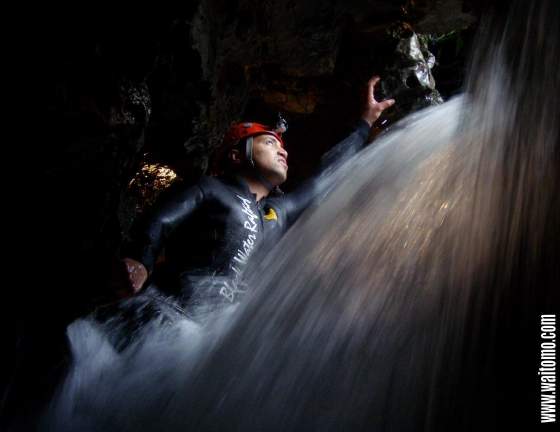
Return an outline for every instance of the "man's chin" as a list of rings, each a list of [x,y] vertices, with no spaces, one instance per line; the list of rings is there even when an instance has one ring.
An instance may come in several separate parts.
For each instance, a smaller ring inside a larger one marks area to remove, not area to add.
[[[285,175],[283,176],[277,176],[274,181],[275,182],[271,182],[276,186],[279,186],[283,184],[287,179],[287,176]]]
[[[280,185],[284,183],[287,179],[287,168],[286,171],[280,174],[279,176],[279,180],[280,180],[278,185]]]
[[[279,186],[283,184],[287,179],[287,177],[283,176],[285,177],[279,178],[281,177],[275,178],[275,180],[271,183],[275,186]]]
[[[284,183],[287,179],[287,168],[281,169],[275,168],[274,170],[270,170],[265,174],[263,173],[265,178],[274,186],[279,186]]]

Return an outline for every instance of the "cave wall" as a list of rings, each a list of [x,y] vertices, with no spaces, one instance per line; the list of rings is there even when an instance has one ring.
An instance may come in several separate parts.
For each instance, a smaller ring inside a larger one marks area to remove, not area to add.
[[[167,14],[140,12],[136,15],[97,14],[72,17],[62,14],[50,20],[43,44],[48,64],[42,75],[45,141],[52,143],[39,151],[41,178],[50,206],[57,209],[48,225],[56,226],[63,214],[65,221],[57,232],[72,233],[71,248],[95,257],[117,255],[123,234],[123,221],[136,215],[127,199],[128,185],[144,160],[166,164],[186,181],[193,181],[207,171],[209,158],[230,122],[244,118],[265,122],[274,121],[277,111],[283,112],[291,126],[286,136],[292,165],[287,190],[312,171],[321,153],[333,145],[359,116],[359,96],[367,79],[375,72],[385,79],[379,97],[397,97],[397,107],[387,115],[391,122],[426,104],[415,104],[426,91],[406,83],[410,59],[395,51],[403,32],[414,32],[416,24],[422,32],[425,51],[442,48],[436,38],[450,32],[455,43],[462,37],[467,39],[475,21],[472,5],[458,0],[438,1],[304,1],[200,0]],[[459,90],[468,43],[452,54],[446,65],[457,63],[441,80],[447,83],[444,98]]]
[[[42,138],[31,150],[34,174],[33,207],[42,211],[29,224],[34,283],[25,281],[17,308],[29,311],[17,317],[13,338],[18,341],[10,384],[3,392],[3,412],[12,419],[13,413],[36,409],[54,383],[65,352],[64,327],[73,319],[110,300],[113,265],[139,203],[131,198],[129,184],[145,161],[169,165],[185,182],[192,182],[207,170],[209,158],[230,122],[245,118],[269,123],[281,110],[290,123],[287,137],[291,163],[288,189],[311,173],[321,153],[337,142],[359,116],[361,89],[373,72],[386,79],[402,70],[395,48],[408,31],[423,35],[423,47],[435,55],[434,77],[444,100],[460,90],[466,57],[480,8],[478,2],[463,0],[361,0],[305,1],[202,0],[186,2],[172,11],[139,10],[122,13],[109,9],[50,9],[30,31],[35,38],[31,57],[39,112],[33,127],[39,129]],[[424,94],[420,92],[398,94],[397,103],[404,106]],[[389,125],[416,107],[411,103],[407,110],[389,112]],[[396,88],[381,88],[379,97],[392,97]],[[47,358],[39,368],[35,359],[39,354]]]

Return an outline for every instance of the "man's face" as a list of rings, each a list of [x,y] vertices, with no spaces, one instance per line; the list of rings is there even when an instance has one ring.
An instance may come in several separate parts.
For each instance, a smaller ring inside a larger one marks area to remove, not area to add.
[[[287,162],[288,154],[278,139],[271,135],[264,134],[254,137],[253,142],[253,159],[257,168],[262,175],[276,187],[286,181],[288,168]]]

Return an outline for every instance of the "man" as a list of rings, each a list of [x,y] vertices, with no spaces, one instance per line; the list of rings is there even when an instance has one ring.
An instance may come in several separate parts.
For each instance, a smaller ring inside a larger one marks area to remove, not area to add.
[[[160,252],[165,248],[165,264],[160,271],[165,277],[155,278],[163,282],[156,283],[160,289],[174,296],[190,308],[203,307],[207,311],[209,305],[235,303],[244,291],[242,275],[250,257],[258,247],[273,246],[306,208],[329,188],[328,182],[316,176],[290,194],[282,194],[277,187],[287,180],[288,154],[284,147],[282,135],[286,128],[282,123],[273,128],[257,123],[240,123],[232,126],[224,138],[223,176],[215,177],[204,177],[195,185],[182,190],[157,205],[145,224],[141,228],[124,262],[127,269],[130,289],[134,294],[140,291],[153,271]],[[394,104],[394,100],[376,101],[373,92],[380,77],[372,77],[368,83],[366,102],[359,123],[351,134],[322,157],[322,170],[334,167],[346,156],[356,153],[365,145],[371,127],[385,109]]]

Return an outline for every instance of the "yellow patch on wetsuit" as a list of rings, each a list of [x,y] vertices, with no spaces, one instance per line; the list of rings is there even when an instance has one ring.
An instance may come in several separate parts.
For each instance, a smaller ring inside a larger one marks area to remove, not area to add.
[[[266,214],[264,215],[264,219],[269,221],[272,220],[278,220],[277,215],[275,211],[272,207],[269,207]]]

